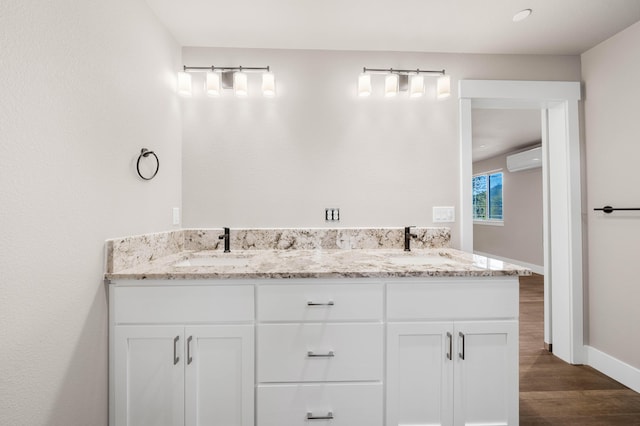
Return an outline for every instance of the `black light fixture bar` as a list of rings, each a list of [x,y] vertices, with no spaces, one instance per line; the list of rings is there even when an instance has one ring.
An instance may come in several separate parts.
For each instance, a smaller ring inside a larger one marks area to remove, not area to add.
[[[440,75],[445,75],[445,70],[422,70],[418,69],[412,70],[401,69],[385,68],[370,68],[364,67],[363,70],[364,73],[370,72],[375,73],[392,73],[409,75],[412,74],[424,74],[442,76]]]
[[[226,67],[208,66],[204,67],[192,66],[188,66],[184,65],[182,69],[186,72],[193,71],[216,71],[216,70],[225,72],[226,71],[265,71],[270,72],[270,66],[262,67],[245,67],[241,66],[235,67]]]

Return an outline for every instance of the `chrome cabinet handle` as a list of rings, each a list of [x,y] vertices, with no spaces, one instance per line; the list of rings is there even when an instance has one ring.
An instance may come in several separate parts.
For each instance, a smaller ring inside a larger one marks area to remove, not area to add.
[[[452,360],[452,334],[449,332],[446,333],[446,334],[448,341],[448,350],[446,356],[446,357],[448,360]]]
[[[190,351],[191,343],[192,339],[193,341],[193,336],[189,336],[187,340],[187,365],[189,365],[191,364],[193,360],[191,356],[191,349]]]
[[[333,300],[329,300],[328,302],[319,302],[307,301],[307,306],[334,306],[335,304]]]
[[[324,415],[316,416],[311,412],[307,412],[307,420],[330,420],[334,419],[334,415],[331,411]]]
[[[462,340],[461,348],[461,352],[458,353],[459,357],[463,360],[465,360],[465,337],[464,333],[460,332],[459,331],[459,336]]]
[[[335,356],[335,352],[334,351],[330,351],[327,353],[319,353],[317,354],[312,351],[308,351],[307,353],[307,357],[311,358],[316,357],[333,357]]]
[[[179,356],[177,356],[177,344],[179,340],[179,336],[176,336],[173,341],[173,364],[176,365],[180,360]]]

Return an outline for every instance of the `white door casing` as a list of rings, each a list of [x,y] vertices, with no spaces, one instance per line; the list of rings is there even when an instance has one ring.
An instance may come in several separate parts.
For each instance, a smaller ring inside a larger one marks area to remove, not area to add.
[[[461,250],[473,252],[473,231],[471,181],[472,175],[472,110],[477,108],[528,109],[540,109],[542,114],[543,150],[547,153],[542,170],[547,179],[543,183],[545,239],[545,283],[551,291],[545,291],[545,340],[553,345],[553,351],[556,356],[572,364],[582,364],[584,360],[583,333],[583,236],[581,194],[579,119],[578,104],[580,97],[580,82],[539,81],[464,80],[459,81],[460,130],[460,218]]]

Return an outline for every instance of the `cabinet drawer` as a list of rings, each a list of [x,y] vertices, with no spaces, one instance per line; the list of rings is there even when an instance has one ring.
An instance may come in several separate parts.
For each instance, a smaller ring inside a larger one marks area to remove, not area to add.
[[[381,320],[383,316],[383,289],[382,284],[304,284],[282,285],[265,285],[258,288],[258,321],[328,321],[335,320],[339,321],[358,320]]]
[[[381,380],[383,368],[383,324],[332,324],[263,324],[258,326],[258,350],[257,357],[259,382],[347,381],[368,380]]]
[[[387,291],[387,315],[389,320],[434,320],[512,318],[517,318],[519,310],[519,290],[518,277],[499,280],[439,281],[389,284]]]
[[[244,285],[232,286],[130,286],[115,287],[110,290],[114,292],[114,320],[116,324],[134,323],[138,324],[169,323],[201,323],[251,321],[254,319],[254,286]]]
[[[318,425],[345,426],[383,426],[383,399],[382,384],[310,384],[259,386],[257,393],[257,422],[259,426],[307,426],[312,422]],[[322,420],[324,416],[332,419]],[[317,418],[312,420],[307,417]]]

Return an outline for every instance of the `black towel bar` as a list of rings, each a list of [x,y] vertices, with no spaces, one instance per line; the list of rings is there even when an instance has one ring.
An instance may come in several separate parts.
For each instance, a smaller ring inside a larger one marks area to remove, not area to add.
[[[640,208],[615,208],[611,206],[605,206],[601,208],[594,208],[594,211],[602,211],[605,213],[609,214],[613,212],[614,211],[640,211]]]

